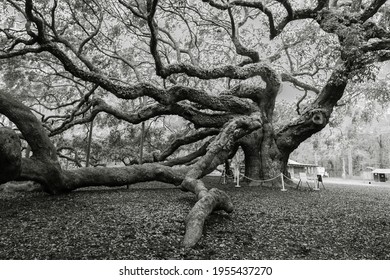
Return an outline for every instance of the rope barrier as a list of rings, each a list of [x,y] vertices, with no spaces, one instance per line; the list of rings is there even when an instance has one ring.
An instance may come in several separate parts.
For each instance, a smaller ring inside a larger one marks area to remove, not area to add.
[[[282,173],[274,177],[269,179],[259,180],[251,178],[240,172],[238,171],[240,170],[236,169],[234,171],[234,175],[227,175],[226,172],[223,172],[222,176],[224,179],[224,183],[222,184],[226,184],[225,178],[233,178],[236,183],[236,187],[240,187],[239,183],[240,177],[241,176],[251,181],[260,183],[269,182],[277,179],[280,177],[281,179],[282,187],[281,191],[287,191],[286,187],[285,189],[284,177],[292,182],[294,182],[293,180]]]
[[[294,183],[295,183],[294,180],[293,180],[282,173],[283,177],[289,180]]]
[[[234,179],[235,182],[235,176],[233,175],[228,175],[225,171],[225,170],[220,173],[222,173],[220,179],[219,183],[220,181],[221,183],[221,179],[223,179],[222,184],[226,184],[226,179]]]
[[[236,181],[237,183],[236,187],[240,187],[239,184],[239,175],[243,176],[245,178],[254,182],[262,183],[267,182],[273,181],[274,180],[280,177],[282,182],[282,187],[281,191],[287,191],[286,187],[285,189],[284,178],[282,177],[285,177],[283,173],[281,173],[278,175],[272,178],[263,180],[256,180],[249,177],[245,176],[246,175],[239,172],[237,172],[238,174]]]
[[[286,179],[292,182],[292,183],[296,183],[294,180],[286,176],[285,174],[281,173],[278,175],[274,177],[269,179],[259,180],[251,178],[240,172],[239,169],[235,169],[234,171],[234,175],[232,176],[233,175],[222,174],[222,175],[224,179],[224,184],[226,184],[225,178],[233,178],[236,185],[235,187],[241,187],[239,183],[240,177],[240,176],[247,179],[251,181],[260,183],[269,182],[277,179],[280,177],[281,179],[282,187],[281,191],[287,191],[286,187],[285,189],[285,184],[284,179]],[[317,182],[317,186],[312,190],[319,190],[319,185]],[[325,189],[323,182],[322,184]]]
[[[281,176],[280,174],[275,177],[270,179],[260,180],[256,180],[248,177],[241,173],[239,174],[241,175],[245,178],[247,178],[247,179],[255,182],[259,182],[259,183],[271,181],[276,179]]]

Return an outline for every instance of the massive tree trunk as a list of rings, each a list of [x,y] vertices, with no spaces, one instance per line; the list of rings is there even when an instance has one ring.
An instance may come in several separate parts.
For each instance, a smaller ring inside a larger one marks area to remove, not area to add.
[[[191,122],[198,128],[211,129],[201,137],[216,135],[205,148],[196,154],[202,157],[189,167],[171,168],[171,164],[153,163],[116,168],[82,168],[75,170],[62,170],[57,158],[57,151],[42,125],[27,107],[7,93],[0,92],[0,113],[5,115],[16,125],[31,148],[33,155],[29,158],[22,158],[18,152],[20,144],[12,130],[0,129],[0,183],[12,180],[32,180],[41,184],[45,191],[52,194],[67,192],[79,188],[99,185],[114,186],[154,180],[180,185],[183,190],[193,192],[198,200],[186,220],[185,246],[191,247],[199,240],[206,217],[214,210],[222,209],[228,212],[232,211],[231,201],[225,193],[215,189],[209,190],[200,179],[225,161],[241,145],[245,155],[245,174],[254,184],[267,180],[266,184],[279,184],[279,180],[270,180],[286,172],[288,156],[305,140],[325,127],[336,104],[343,94],[348,81],[356,72],[372,60],[371,55],[382,61],[389,60],[388,41],[368,43],[370,39],[390,38],[387,33],[373,24],[365,24],[386,1],[382,0],[375,1],[360,15],[345,15],[332,10],[337,7],[337,1],[332,1],[331,9],[324,9],[329,1],[319,1],[313,9],[294,9],[288,1],[279,1],[286,10],[286,17],[275,24],[273,14],[259,2],[255,4],[244,1],[203,1],[213,8],[228,12],[231,28],[230,35],[237,54],[243,57],[241,63],[204,68],[204,63],[186,63],[177,58],[178,63],[171,63],[169,57],[162,59],[161,38],[159,22],[164,16],[155,18],[156,11],[162,12],[157,0],[149,1],[145,11],[137,11],[123,2],[123,8],[128,8],[128,12],[139,19],[150,30],[142,30],[143,34],[150,37],[149,47],[156,74],[165,81],[177,74],[202,80],[230,79],[237,81],[260,77],[266,87],[240,84],[225,91],[211,94],[205,90],[175,83],[175,86],[161,88],[155,83],[141,83],[128,85],[129,81],[117,82],[115,76],[93,64],[89,54],[106,53],[99,47],[83,48],[93,39],[98,44],[103,17],[98,19],[97,29],[90,34],[88,28],[84,30],[88,35],[78,47],[72,46],[73,40],[68,40],[63,35],[65,31],[56,30],[56,0],[48,18],[43,18],[44,12],[31,1],[8,1],[10,5],[25,21],[25,30],[1,30],[4,35],[0,59],[20,56],[30,53],[38,54],[44,52],[56,58],[68,75],[87,83],[91,83],[121,100],[133,100],[140,97],[150,96],[155,102],[135,112],[117,110],[98,97],[88,101],[94,90],[82,97],[75,111],[79,113],[77,118],[73,115],[65,120],[60,127],[51,130],[51,135],[60,134],[75,125],[93,121],[98,113],[105,112],[127,122],[135,124],[163,115],[178,115]],[[339,63],[321,92],[286,73],[279,74],[257,51],[246,47],[240,42],[239,29],[232,9],[252,7],[268,15],[271,40],[279,35],[287,24],[293,20],[314,19],[322,30],[337,35],[340,45],[340,56]],[[318,97],[296,118],[277,131],[271,126],[276,97],[281,88],[282,81],[292,82],[299,87],[316,92]],[[174,152],[170,150],[155,157],[162,160]],[[115,49],[115,59],[124,62],[128,60],[117,56],[122,52]],[[353,7],[358,11],[361,2]],[[190,56],[191,50],[183,50]]]
[[[242,149],[244,153],[245,173],[245,181],[248,181],[252,185],[256,184],[254,180],[261,180],[261,156],[260,145],[261,131],[255,131],[249,135],[245,136],[240,142]]]
[[[269,186],[280,185],[281,181],[279,175],[282,173],[286,175],[286,164],[289,154],[282,154],[279,150],[276,143],[272,126],[268,125],[264,125],[262,129],[254,132],[244,138],[239,142],[244,152],[245,160],[245,178],[250,186]]]
[[[260,110],[262,122],[263,124],[261,128],[246,136],[239,140],[239,144],[244,152],[245,160],[245,178],[249,183],[249,185],[259,186],[264,185],[271,185],[280,184],[281,180],[277,178],[282,172],[286,172],[286,168],[283,163],[286,158],[288,158],[288,154],[282,154],[277,146],[274,128],[272,124],[275,105],[277,95],[281,89],[280,82],[281,82],[280,77],[272,73],[274,75],[270,75],[268,85],[262,90],[255,90],[252,98]]]
[[[245,175],[253,180],[249,180],[251,185],[274,185],[280,184],[281,179],[269,180],[276,177],[282,173],[287,175],[287,164],[289,156],[301,143],[316,133],[320,131],[328,124],[331,113],[343,94],[348,81],[350,69],[341,65],[335,71],[315,100],[313,102],[300,116],[277,131],[275,132],[271,124],[272,116],[272,112],[268,110],[266,117],[263,116],[264,123],[261,129],[250,134],[242,138],[239,142],[245,154]],[[272,106],[274,101],[269,99],[266,106]],[[260,181],[268,181],[263,183]]]

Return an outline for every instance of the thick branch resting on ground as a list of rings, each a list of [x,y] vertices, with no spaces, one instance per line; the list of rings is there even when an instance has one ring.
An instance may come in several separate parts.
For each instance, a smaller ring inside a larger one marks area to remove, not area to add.
[[[217,189],[208,190],[199,178],[203,177],[209,170],[213,170],[227,159],[231,150],[234,149],[237,140],[243,136],[261,127],[262,123],[259,112],[247,117],[239,117],[235,118],[225,125],[223,129],[209,146],[206,155],[196,162],[186,176],[181,186],[184,189],[195,193],[198,201],[190,212],[186,219],[186,233],[184,239],[184,247],[191,247],[195,245],[201,237],[205,220],[210,213],[214,210],[224,210],[229,213],[233,210],[233,205],[228,196],[223,192]]]
[[[228,213],[233,212],[233,205],[230,200],[226,193],[218,189],[214,188],[199,196],[198,201],[187,216],[185,221],[186,223],[186,232],[183,243],[184,247],[192,247],[198,242],[202,235],[203,231],[204,224],[207,217],[215,210],[224,210]],[[201,181],[193,183],[198,185],[201,184]]]
[[[261,127],[260,113],[256,113],[249,116],[235,117],[228,122],[208,147],[206,154],[191,167],[173,168],[155,163],[112,168],[93,168],[89,167],[72,170],[62,170],[55,155],[44,154],[40,157],[23,158],[20,163],[21,155],[20,140],[12,130],[6,129],[0,129],[0,144],[2,140],[10,142],[11,148],[1,152],[0,169],[9,164],[13,170],[5,178],[1,178],[2,182],[13,180],[31,180],[41,183],[46,191],[53,193],[68,192],[75,189],[90,186],[117,186],[140,182],[156,180],[177,185],[181,184],[181,188],[196,194],[197,202],[186,219],[187,230],[184,239],[184,245],[188,247],[194,246],[201,236],[205,219],[214,210],[224,210],[231,213],[233,207],[229,197],[222,191],[215,189],[209,191],[199,179],[214,169],[228,158],[230,152],[234,147],[237,139]],[[21,127],[22,134],[29,143],[35,143],[39,140],[45,142],[49,141],[47,148],[51,149],[52,145],[41,125],[28,108],[7,93],[1,93],[0,98],[0,112],[13,120],[16,125]],[[37,145],[32,145],[32,152],[39,151],[45,147]],[[36,133],[24,134],[30,132],[33,127]],[[10,109],[19,108],[14,112]],[[27,121],[21,124],[21,120]],[[24,119],[18,118],[28,116]],[[12,160],[11,165],[8,159]]]

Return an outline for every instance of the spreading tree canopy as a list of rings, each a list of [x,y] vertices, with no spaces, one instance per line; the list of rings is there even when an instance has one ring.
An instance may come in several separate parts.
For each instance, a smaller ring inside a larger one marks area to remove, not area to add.
[[[286,172],[287,158],[302,142],[325,127],[349,83],[359,81],[375,74],[375,66],[390,59],[390,35],[386,0],[322,1],[275,0],[271,1],[225,0],[117,0],[85,0],[81,1],[65,0],[5,0],[1,2],[0,53],[3,88],[0,95],[0,111],[17,129],[4,128],[0,129],[0,183],[16,180],[27,180],[39,183],[45,191],[55,194],[89,186],[115,186],[155,180],[180,185],[181,189],[195,193],[197,202],[186,219],[187,230],[184,240],[185,246],[193,246],[200,237],[204,221],[211,211],[220,209],[230,212],[233,208],[231,201],[223,191],[207,188],[200,179],[231,157],[241,148],[245,157],[245,176],[254,179],[267,179]],[[138,163],[120,167],[86,167],[74,156],[78,169],[66,169],[60,166],[59,156],[63,150],[74,150],[74,147],[58,147],[58,138],[68,131],[95,120],[101,115],[134,125],[142,123],[141,144],[145,139],[145,123],[168,115],[185,120],[191,125],[186,134],[169,141],[162,150],[156,150],[145,163],[142,147]],[[284,116],[277,125],[274,116],[276,98],[283,89],[296,87],[306,93],[296,106],[297,115]],[[197,146],[198,150],[182,149],[189,153],[178,157],[171,157],[176,151],[186,145]],[[32,155],[22,158],[20,139],[27,142]],[[309,91],[315,97],[304,100]]]

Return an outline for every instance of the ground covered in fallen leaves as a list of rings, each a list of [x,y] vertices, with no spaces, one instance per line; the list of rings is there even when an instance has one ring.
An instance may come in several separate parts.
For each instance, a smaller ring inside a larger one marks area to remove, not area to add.
[[[90,188],[59,196],[53,196],[43,193],[20,193],[0,192],[0,259],[220,259],[390,259],[390,187],[326,185],[326,189],[319,192],[299,191],[292,189],[282,193],[278,188],[264,188],[244,186],[236,189],[233,184],[218,185],[218,177],[205,179],[209,187],[219,187],[230,194],[236,209],[230,214],[219,212],[212,214],[206,222],[203,237],[195,248],[186,250],[180,247],[185,229],[183,220],[195,202],[194,196],[169,185],[158,183],[145,183],[132,186],[128,189],[123,187],[113,189],[103,188]]]

